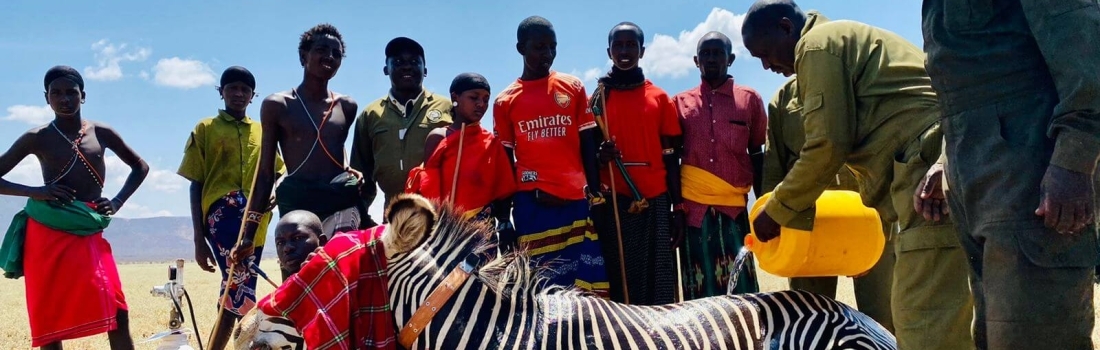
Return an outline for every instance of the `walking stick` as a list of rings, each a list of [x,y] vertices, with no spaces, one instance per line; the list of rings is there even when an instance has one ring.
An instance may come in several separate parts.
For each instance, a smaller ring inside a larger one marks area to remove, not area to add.
[[[625,304],[630,304],[629,291],[625,270],[625,261],[623,249],[623,236],[621,226],[620,217],[618,212],[617,193],[615,189],[614,168],[611,168],[609,163],[609,177],[610,181],[613,214],[617,236],[618,252],[620,276],[622,281],[624,300]],[[605,101],[602,91],[602,84],[597,90],[601,104],[601,109],[599,114],[594,115],[594,118],[602,132],[605,139],[610,139],[603,113],[602,106]]]
[[[452,180],[452,184],[450,196],[448,198],[448,203],[452,205],[454,204],[457,193],[457,184],[461,162],[464,139],[464,132],[466,123],[462,123],[460,128],[459,143],[455,169]]]

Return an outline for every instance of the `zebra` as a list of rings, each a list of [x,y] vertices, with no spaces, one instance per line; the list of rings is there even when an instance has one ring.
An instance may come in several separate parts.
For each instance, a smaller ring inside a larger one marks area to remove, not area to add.
[[[897,349],[895,337],[871,318],[844,304],[823,296],[803,291],[788,291],[712,297],[659,306],[625,305],[602,299],[577,289],[546,285],[543,270],[553,267],[554,262],[533,267],[522,251],[500,255],[492,244],[493,229],[487,222],[464,220],[456,209],[428,201],[416,195],[401,195],[393,200],[385,215],[390,224],[382,238],[388,261],[390,302],[397,326],[405,325],[416,310],[456,267],[474,262],[471,275],[439,309],[430,322],[415,338],[414,349]]]

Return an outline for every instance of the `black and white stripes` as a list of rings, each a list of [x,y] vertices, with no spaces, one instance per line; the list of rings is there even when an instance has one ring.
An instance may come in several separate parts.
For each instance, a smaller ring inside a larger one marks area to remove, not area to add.
[[[537,273],[522,255],[497,257],[489,242],[490,231],[487,225],[466,223],[450,212],[444,212],[436,229],[418,249],[392,257],[389,263],[391,303],[397,325],[403,325],[436,285],[469,254],[481,254],[494,258],[478,268],[475,278],[470,278],[438,313],[416,342],[415,347],[421,349],[790,349],[897,349],[894,337],[869,317],[845,305],[823,296],[801,291],[791,291],[715,297],[661,306],[633,306],[614,303],[574,290],[543,286]]]

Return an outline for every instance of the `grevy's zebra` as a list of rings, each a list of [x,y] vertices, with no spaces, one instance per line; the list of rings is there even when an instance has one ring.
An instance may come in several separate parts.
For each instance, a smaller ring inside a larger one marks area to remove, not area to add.
[[[481,265],[440,310],[417,339],[414,348],[433,349],[831,349],[896,349],[895,337],[867,316],[843,304],[816,294],[796,291],[715,297],[662,306],[630,306],[603,300],[579,291],[544,286],[521,254],[491,260]],[[495,255],[487,240],[492,231],[487,225],[463,221],[452,209],[444,209],[434,230],[408,228],[431,226],[430,204],[421,197],[403,196],[394,200],[387,214],[391,227],[383,236],[389,262],[391,303],[398,326],[406,324],[415,310],[452,270],[471,254],[482,256]],[[429,220],[428,224],[404,225],[406,221]]]

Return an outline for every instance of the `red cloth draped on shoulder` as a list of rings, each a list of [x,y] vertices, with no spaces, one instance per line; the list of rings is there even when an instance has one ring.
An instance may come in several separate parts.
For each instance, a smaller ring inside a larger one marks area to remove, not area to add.
[[[288,279],[277,289],[258,303],[262,312],[269,315],[280,315],[293,321],[309,349],[396,349],[396,328],[388,294],[388,275],[384,249],[380,238],[385,229],[384,224],[370,229],[338,234],[324,246],[323,250],[308,261],[299,272]]]
[[[497,138],[489,131],[476,124],[466,126],[463,142],[460,172],[457,184],[458,189],[454,204],[463,211],[479,210],[497,200],[513,194],[517,189],[513,170],[503,147]],[[451,187],[457,161],[460,133],[454,132],[443,139],[437,148],[424,164],[410,171],[406,186],[406,193],[416,193],[431,199],[445,200],[453,193]]]

